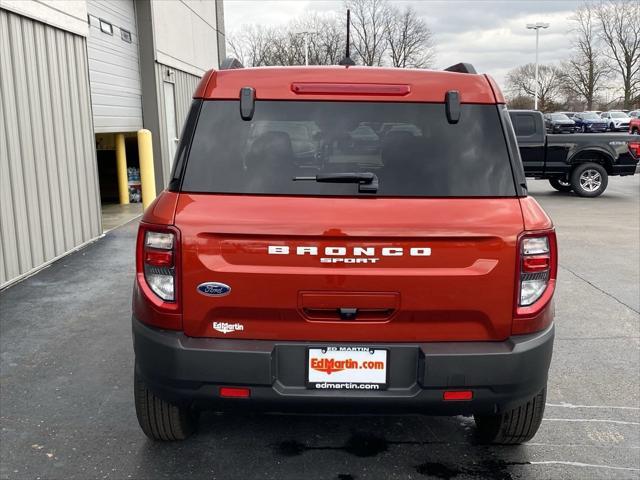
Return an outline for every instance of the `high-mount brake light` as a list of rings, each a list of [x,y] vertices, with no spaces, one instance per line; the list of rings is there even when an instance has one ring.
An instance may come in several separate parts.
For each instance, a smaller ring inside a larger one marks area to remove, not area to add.
[[[291,83],[291,90],[296,94],[325,95],[362,95],[385,96],[404,96],[410,93],[411,89],[409,84],[381,84],[349,83]]]
[[[175,235],[170,232],[155,232],[148,229],[145,233],[143,258],[144,260],[144,273],[145,279],[150,289],[162,300],[171,302],[175,301],[175,272],[174,257]]]

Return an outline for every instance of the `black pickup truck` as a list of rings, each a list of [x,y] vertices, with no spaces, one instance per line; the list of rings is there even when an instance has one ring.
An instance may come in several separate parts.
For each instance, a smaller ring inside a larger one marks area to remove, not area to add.
[[[528,110],[510,110],[509,112],[516,135],[526,176],[541,179],[548,179],[551,185],[557,190],[564,192],[572,191],[582,197],[595,197],[600,195],[606,190],[609,175],[634,175],[640,156],[640,142],[633,135],[617,134],[559,134],[547,135],[542,113]]]

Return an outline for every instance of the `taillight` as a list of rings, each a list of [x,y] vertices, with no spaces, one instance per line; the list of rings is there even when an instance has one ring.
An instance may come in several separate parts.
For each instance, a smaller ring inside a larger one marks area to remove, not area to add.
[[[553,296],[557,274],[557,248],[555,232],[552,230],[525,234],[519,238],[518,247],[518,283],[513,330],[513,334],[531,333],[545,328],[552,320],[552,312],[544,311]]]
[[[182,329],[182,318],[180,300],[180,232],[176,227],[158,225],[141,222],[138,233],[136,257],[136,279],[133,298],[133,314],[139,321],[158,328],[178,330]]]
[[[550,250],[549,239],[546,235],[539,237],[524,237],[521,242],[520,247],[521,258],[520,279],[520,287],[519,306],[528,306],[532,304],[540,298],[544,292],[548,284],[550,273]]]
[[[173,232],[157,232],[148,230],[145,232],[144,247],[144,273],[147,283],[153,292],[164,301],[175,301],[175,277],[174,254],[175,236]]]
[[[640,157],[640,142],[631,142],[627,145],[629,150],[633,155],[636,158]]]

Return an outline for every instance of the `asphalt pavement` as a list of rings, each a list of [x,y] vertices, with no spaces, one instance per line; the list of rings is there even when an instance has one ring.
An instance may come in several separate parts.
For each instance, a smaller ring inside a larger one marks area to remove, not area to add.
[[[553,191],[545,181],[529,181],[531,191],[555,220],[559,237],[560,261],[556,324],[557,334],[544,421],[538,435],[528,444],[515,447],[486,447],[475,443],[472,420],[462,417],[372,416],[344,417],[203,414],[198,433],[186,442],[162,445],[145,439],[134,416],[132,384],[133,356],[130,328],[130,295],[134,269],[135,221],[109,232],[105,237],[0,294],[0,479],[88,479],[92,478],[329,479],[349,480],[380,479],[543,479],[640,478],[640,175],[632,178],[613,178],[602,198],[586,199]]]

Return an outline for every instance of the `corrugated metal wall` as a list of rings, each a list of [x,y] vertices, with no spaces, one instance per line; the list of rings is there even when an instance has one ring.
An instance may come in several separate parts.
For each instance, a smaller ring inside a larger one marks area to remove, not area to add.
[[[0,287],[74,248],[98,236],[102,231],[95,148],[92,124],[85,39],[4,10],[0,11]]]
[[[171,166],[173,159],[170,155],[170,151],[169,140],[167,132],[167,119],[165,106],[164,85],[165,79],[170,79],[174,81],[174,88],[176,120],[176,126],[178,135],[180,135],[192,101],[193,94],[200,79],[200,77],[157,63],[156,64],[156,87],[158,98],[160,136],[162,155],[163,184],[166,188],[169,179]],[[168,70],[175,73],[172,75],[167,75]]]

